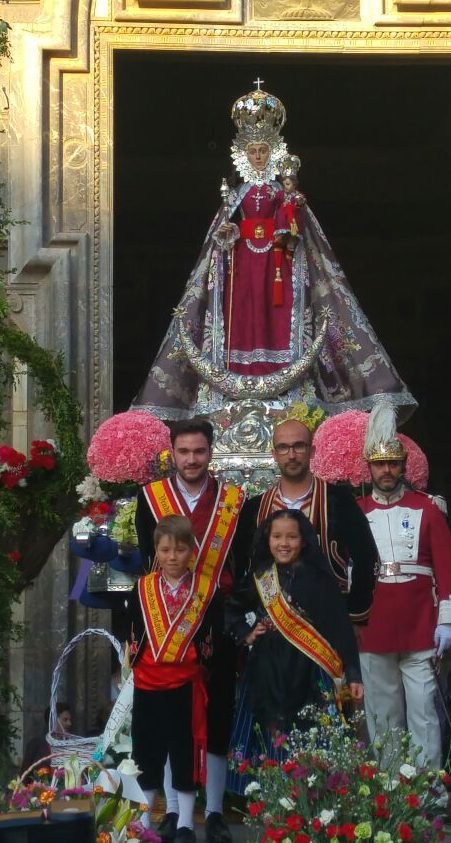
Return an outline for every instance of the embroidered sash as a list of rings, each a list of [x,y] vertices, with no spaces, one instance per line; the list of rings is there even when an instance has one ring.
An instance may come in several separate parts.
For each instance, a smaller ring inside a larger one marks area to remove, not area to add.
[[[201,545],[195,549],[193,576],[190,591],[184,604],[175,618],[171,621],[167,612],[160,586],[160,573],[154,572],[140,579],[138,585],[138,591],[147,635],[155,660],[162,662],[178,662],[182,660],[199,626],[217,587],[220,575],[236,528],[238,515],[244,501],[244,491],[239,487],[219,484],[215,507]],[[180,506],[167,479],[150,484],[144,489],[155,518],[158,520],[165,515],[181,513]]]
[[[275,626],[286,639],[301,652],[325,670],[334,681],[343,679],[343,664],[341,658],[324,637],[287,602],[282,593],[279,582],[276,565],[274,565],[258,577],[254,575],[257,588],[262,603]]]

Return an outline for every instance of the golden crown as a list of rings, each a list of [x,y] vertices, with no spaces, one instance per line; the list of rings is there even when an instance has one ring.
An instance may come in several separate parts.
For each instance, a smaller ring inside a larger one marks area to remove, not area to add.
[[[386,442],[380,442],[365,450],[365,458],[367,462],[388,461],[395,460],[397,461],[405,459],[407,455],[400,440],[395,438]]]
[[[382,397],[376,403],[370,412],[364,446],[364,458],[369,462],[393,460],[402,460],[406,459],[406,453],[400,441],[396,436],[396,410],[388,397]]]
[[[232,118],[238,130],[239,134],[247,137],[248,142],[268,140],[268,143],[277,136],[286,121],[286,113],[284,105],[277,97],[262,90],[254,90],[240,97],[236,100],[232,108]]]

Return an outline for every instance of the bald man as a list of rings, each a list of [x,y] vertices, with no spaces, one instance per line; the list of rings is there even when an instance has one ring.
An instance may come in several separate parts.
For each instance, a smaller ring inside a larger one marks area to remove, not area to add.
[[[290,419],[277,425],[274,432],[272,453],[281,475],[280,480],[264,494],[247,500],[241,512],[234,548],[238,576],[243,575],[248,568],[252,549],[250,540],[261,522],[273,511],[279,509],[300,509],[310,520],[316,530],[322,550],[347,600],[349,614],[353,623],[359,624],[367,622],[372,600],[378,563],[378,552],[367,521],[349,490],[343,486],[333,485],[314,477],[310,469],[313,433],[307,426],[296,420]]]

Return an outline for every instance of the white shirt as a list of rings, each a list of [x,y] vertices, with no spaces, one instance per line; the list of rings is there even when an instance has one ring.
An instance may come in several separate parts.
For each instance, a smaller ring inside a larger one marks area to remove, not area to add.
[[[294,499],[291,499],[283,495],[279,485],[279,496],[280,500],[284,503],[287,508],[292,509],[300,510],[303,504],[312,492],[313,481],[306,493]]]
[[[204,482],[198,492],[193,495],[184,485],[178,475],[176,473],[175,479],[178,489],[185,501],[190,511],[193,512],[200,498],[206,490],[208,483],[208,474],[205,478]]]

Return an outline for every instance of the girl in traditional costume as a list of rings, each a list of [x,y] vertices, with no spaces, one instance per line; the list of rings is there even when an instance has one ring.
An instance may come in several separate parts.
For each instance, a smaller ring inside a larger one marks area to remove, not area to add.
[[[255,723],[259,724],[268,754],[272,755],[271,738],[278,733],[287,733],[295,726],[302,728],[299,712],[308,703],[324,705],[324,686],[341,689],[345,677],[352,697],[357,702],[363,698],[358,650],[344,600],[320,550],[315,533],[309,521],[300,511],[280,510],[273,513],[258,529],[250,572],[236,590],[227,610],[227,626],[237,644],[250,648],[232,742],[248,758],[262,750],[255,742]]]
[[[132,755],[141,772],[139,779],[151,810],[157,790],[163,785],[164,768],[168,755],[172,772],[172,786],[177,791],[179,812],[175,837],[176,843],[196,843],[193,828],[193,812],[197,785],[205,783],[207,727],[206,713],[207,697],[205,686],[206,669],[212,654],[213,643],[220,624],[216,596],[209,600],[200,596],[195,574],[190,573],[189,564],[193,554],[195,541],[189,519],[177,514],[161,518],[154,531],[155,552],[159,570],[140,578],[131,595],[129,610],[131,625],[129,649],[134,681],[131,736],[133,748]]]
[[[305,358],[328,319],[325,341],[308,362],[307,371],[273,396],[285,405],[304,399],[332,413],[352,408],[369,409],[376,394],[390,394],[407,416],[417,404],[396,372],[352,292],[324,234],[310,208],[285,192],[276,177],[296,179],[300,159],[290,155],[280,132],[287,115],[279,98],[257,89],[236,100],[231,112],[237,131],[232,147],[232,160],[243,182],[233,189],[222,186],[223,204],[208,232],[201,253],[146,382],[132,405],[147,409],[161,418],[172,419],[221,410],[228,397],[224,390],[224,374],[234,378],[249,377],[247,397],[253,397],[251,379],[255,376],[272,376]],[[196,363],[193,346],[202,353],[201,367]]]

